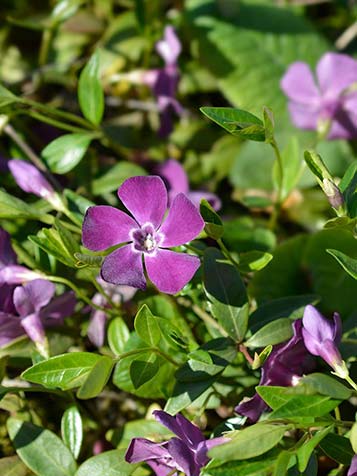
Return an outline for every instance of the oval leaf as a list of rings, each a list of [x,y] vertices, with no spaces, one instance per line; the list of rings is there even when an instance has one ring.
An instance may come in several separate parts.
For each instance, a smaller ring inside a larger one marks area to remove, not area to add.
[[[62,438],[65,443],[72,453],[75,458],[77,459],[79,455],[82,443],[83,437],[83,428],[82,419],[80,413],[78,409],[74,404],[65,411],[62,417],[61,424],[61,432]]]
[[[104,111],[104,94],[100,80],[99,61],[99,54],[97,50],[82,71],[79,79],[78,92],[78,96],[80,107],[86,119],[96,125],[100,124]]]

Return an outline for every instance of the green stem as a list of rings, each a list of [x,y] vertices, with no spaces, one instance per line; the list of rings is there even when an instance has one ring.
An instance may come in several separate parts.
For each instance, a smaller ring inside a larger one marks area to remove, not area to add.
[[[345,378],[346,381],[350,384],[353,389],[357,392],[357,385],[348,374]]]
[[[110,305],[113,309],[120,310],[120,304],[118,305],[114,303],[109,294],[107,294],[102,286],[98,282],[94,277],[92,280],[92,282],[93,284],[97,290],[105,299]]]
[[[225,256],[234,266],[239,267],[239,262],[238,262],[234,259],[229,251],[224,244],[221,238],[220,237],[217,241],[217,243],[219,246],[222,252]]]
[[[54,28],[52,27],[48,27],[50,28],[46,28],[43,32],[42,38],[39,55],[39,66],[43,66],[47,63],[49,52],[54,34]]]
[[[78,133],[89,132],[85,129],[79,128],[78,127],[69,125],[51,118],[35,111],[31,110],[30,110],[26,112],[28,113],[28,115],[40,121],[51,125],[58,128],[69,131],[70,132]]]

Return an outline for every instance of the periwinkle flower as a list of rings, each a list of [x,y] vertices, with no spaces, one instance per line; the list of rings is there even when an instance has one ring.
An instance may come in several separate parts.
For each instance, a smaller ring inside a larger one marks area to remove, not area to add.
[[[18,186],[24,191],[35,195],[46,200],[54,206],[55,208],[60,210],[63,206],[59,196],[45,177],[35,166],[23,160],[17,159],[12,159],[8,161],[8,166]]]
[[[289,99],[289,110],[293,122],[298,128],[312,130],[325,130],[329,128],[328,139],[351,139],[357,137],[357,114],[356,110],[357,100],[357,61],[348,55],[330,52],[323,55],[316,67],[316,81],[308,65],[302,62],[294,62],[288,69],[281,81],[281,88]]]
[[[209,460],[207,453],[210,448],[222,444],[230,440],[228,438],[220,437],[206,440],[200,430],[188,420],[179,414],[174,417],[165,412],[156,410],[153,413],[155,417],[161,424],[165,426],[177,436],[172,438],[168,441],[160,443],[155,443],[144,438],[134,438],[131,442],[125,457],[126,461],[130,463],[146,462],[153,470],[157,476],[177,475],[180,471],[187,476],[199,476],[201,468],[205,466]]]
[[[144,290],[147,286],[143,268],[143,260],[149,278],[160,291],[170,294],[174,294],[181,290],[194,275],[200,264],[199,258],[191,255],[170,251],[168,248],[182,245],[196,238],[203,228],[204,223],[197,209],[184,194],[178,194],[171,205],[167,216],[164,220],[168,200],[167,191],[161,178],[157,176],[128,178],[118,190],[118,196],[132,216],[111,206],[101,205],[88,208],[83,222],[82,239],[84,246],[93,251],[101,251],[120,244],[125,244],[104,258],[101,270],[101,278],[110,283],[130,286]]]
[[[342,330],[341,320],[339,315],[336,311],[333,316],[333,321],[327,320],[312,304],[305,307],[302,323],[303,321],[303,326],[302,333],[305,345],[309,352],[314,355],[323,358],[334,370],[336,374],[343,378],[348,374],[345,364],[338,349],[341,340]]]
[[[289,341],[275,346],[262,367],[261,373],[260,386],[294,386],[304,374],[312,371],[314,367],[314,360],[308,352],[305,346],[302,334],[302,319],[294,321],[293,326],[294,335]],[[247,417],[252,422],[256,422],[264,410],[269,408],[259,395],[255,394],[252,398],[239,404],[235,409],[237,413]]]
[[[46,341],[44,328],[63,323],[64,318],[68,316],[73,312],[76,302],[74,295],[71,291],[53,299],[55,291],[55,285],[45,280],[38,279],[14,288],[12,297],[13,301],[13,312],[0,312],[0,346],[3,346],[15,338],[20,336],[26,333],[31,340],[36,343],[39,349],[45,352]]]
[[[164,180],[168,188],[169,201],[171,203],[178,193],[183,193],[199,208],[201,199],[206,199],[215,210],[219,210],[221,206],[221,201],[215,194],[204,191],[191,191],[189,188],[189,183],[187,175],[182,165],[177,161],[173,159],[169,159],[157,167],[157,172]]]

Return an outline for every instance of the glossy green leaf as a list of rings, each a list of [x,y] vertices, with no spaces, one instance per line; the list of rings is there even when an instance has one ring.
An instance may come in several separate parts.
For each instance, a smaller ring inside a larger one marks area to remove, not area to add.
[[[273,419],[288,418],[293,419],[296,417],[320,417],[327,414],[339,405],[340,401],[335,399],[331,399],[327,396],[313,395],[299,395],[292,398],[269,415],[269,419]]]
[[[294,398],[295,394],[292,389],[287,387],[273,386],[257,386],[256,388],[257,392],[263,399],[268,405],[268,406],[274,410],[279,408],[293,398]]]
[[[74,476],[77,468],[71,452],[58,436],[48,430],[24,421],[14,418],[9,418],[7,422],[7,427],[9,434],[17,453],[24,462],[36,475],[41,476]]]
[[[267,324],[256,332],[254,335],[249,338],[245,344],[248,347],[252,348],[263,347],[270,344],[272,345],[280,343],[286,341],[291,338],[293,334],[292,321],[288,318],[282,318],[271,322]]]
[[[113,166],[105,173],[99,177],[94,180],[92,184],[93,190],[93,195],[100,195],[112,192],[117,190],[124,181],[128,178],[135,176],[142,176],[148,174],[143,168],[136,164],[122,161],[117,163]]]
[[[67,354],[59,355],[38,363],[26,370],[22,374],[22,378],[31,382],[40,384],[48,388],[54,388],[59,387],[62,391],[81,386],[89,373],[95,365],[102,357],[97,354],[86,352],[73,352]]]
[[[130,364],[130,377],[134,385],[135,389],[137,389],[152,379],[157,373],[159,369],[159,363],[157,357],[152,363],[151,361],[135,360]]]
[[[351,445],[355,453],[357,453],[357,423],[354,423],[351,430],[350,435],[350,439]]]
[[[62,417],[61,422],[61,432],[62,438],[65,443],[72,453],[75,459],[77,459],[79,455],[82,443],[83,437],[83,427],[81,415],[76,405],[72,405],[66,409]]]
[[[297,184],[302,174],[304,165],[301,156],[298,140],[296,136],[292,136],[287,145],[281,152],[281,163],[283,171],[283,176],[281,186],[281,197],[283,200],[287,198],[289,194]],[[273,179],[277,189],[279,182],[279,174],[280,174],[278,162],[275,160],[273,170]]]
[[[81,465],[75,475],[76,476],[129,476],[138,468],[138,464],[130,464],[125,461],[125,454],[126,450],[115,450],[117,449],[105,452],[90,458]]]
[[[294,459],[294,454],[290,452],[286,451],[281,451],[276,461],[276,462],[272,476],[285,476],[287,473],[288,468],[292,459],[293,457]]]
[[[352,258],[348,256],[340,251],[333,249],[327,249],[326,251],[332,256],[333,256],[336,260],[348,274],[357,280],[357,259]]]
[[[124,351],[124,347],[130,336],[130,331],[125,323],[122,318],[118,317],[110,321],[108,328],[108,342],[111,349],[114,354],[118,356]]]
[[[24,464],[19,457],[15,455],[16,456],[2,457],[0,460],[0,474],[3,476],[28,476],[29,470]]]
[[[44,213],[37,211],[35,207],[29,205],[23,201],[9,194],[2,190],[0,190],[0,218],[7,218],[11,219],[20,218],[24,218],[30,220],[39,220],[46,223],[51,224],[53,221],[53,217]]]
[[[202,199],[200,205],[200,213],[205,223],[205,230],[208,236],[212,238],[217,240],[223,236],[224,230],[222,221],[219,216],[212,207],[206,200]]]
[[[265,141],[265,132],[263,123],[259,118],[248,112],[237,108],[221,107],[202,107],[200,109],[203,114],[233,135],[246,139],[257,141]]]
[[[236,460],[243,460],[255,457],[265,453],[278,444],[289,427],[286,425],[275,425],[267,423],[259,423],[228,435],[231,439],[231,441],[222,445],[216,446],[209,451],[209,456],[223,461]]]
[[[330,433],[334,426],[332,425],[318,431],[307,441],[298,449],[297,453],[298,467],[300,472],[303,473],[307,467],[312,453],[317,445]]]
[[[83,382],[77,392],[77,397],[80,399],[88,399],[96,397],[103,389],[107,382],[111,374],[114,364],[114,360],[106,356],[102,356],[94,365],[90,370],[88,374]]]
[[[324,452],[328,456],[339,464],[348,465],[351,463],[351,460],[355,453],[348,438],[333,433],[329,433],[320,443],[320,447]]]
[[[64,135],[54,140],[43,149],[42,156],[46,162],[51,171],[58,174],[64,174],[70,171],[81,161],[85,154],[89,145],[95,136],[89,133],[74,133]]]
[[[298,384],[313,390],[323,395],[326,395],[332,398],[344,400],[349,398],[352,394],[352,390],[348,388],[338,380],[331,376],[325,374],[319,373],[312,373],[302,377]]]
[[[203,470],[202,476],[271,476],[275,461],[275,458],[270,458],[266,457],[255,461],[230,461],[224,464],[217,467],[216,466],[217,461],[215,461],[215,467],[208,466],[207,470]]]
[[[150,310],[145,303],[139,310],[135,317],[134,326],[136,331],[140,338],[144,341],[150,346],[155,346],[160,342],[161,334],[159,326]]]
[[[100,124],[104,111],[104,94],[100,80],[99,53],[97,50],[92,56],[82,71],[80,75],[78,87],[78,97],[80,106],[84,116],[91,122],[96,125]]]
[[[224,257],[218,249],[214,248],[207,248],[204,253],[204,281],[205,291],[210,303],[210,311],[232,339],[239,341],[243,339],[247,329],[248,313],[247,296],[244,284],[237,269],[229,262]]]
[[[66,247],[62,241],[62,237],[56,229],[52,228],[43,228],[36,235],[30,235],[29,240],[33,242],[47,253],[51,255],[59,261],[67,266],[71,267],[75,267],[75,258]]]

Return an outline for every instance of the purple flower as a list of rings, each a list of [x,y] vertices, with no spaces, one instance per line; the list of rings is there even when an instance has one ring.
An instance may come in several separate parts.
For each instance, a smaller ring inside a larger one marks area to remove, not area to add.
[[[214,446],[230,441],[226,438],[222,437],[206,440],[200,430],[188,420],[179,414],[174,417],[163,411],[154,411],[153,414],[158,421],[165,426],[177,436],[172,438],[168,442],[156,443],[143,438],[134,438],[131,442],[125,457],[126,461],[130,463],[136,463],[145,461],[153,470],[157,476],[177,475],[180,471],[187,476],[199,476],[201,468],[205,466],[209,460],[206,452]]]
[[[356,455],[354,456],[353,456],[349,470],[347,474],[347,476],[357,476],[357,455]]]
[[[64,294],[52,300],[55,292],[55,284],[38,278],[22,286],[17,286],[13,291],[12,297],[13,303],[13,312],[0,312],[0,346],[3,346],[15,338],[20,336],[26,333],[31,340],[35,342],[40,349],[44,351],[45,341],[45,336],[44,327],[49,327],[63,323],[64,318],[73,312],[76,303],[73,292]]]
[[[165,220],[163,220],[167,207],[167,193],[164,183],[160,177],[155,176],[139,177],[128,178],[118,190],[119,198],[134,218],[124,212],[110,206],[95,206],[88,209],[83,223],[82,238],[84,246],[93,251],[100,251],[122,243],[127,243],[109,254],[104,260],[101,270],[101,275],[104,280],[114,284],[126,285],[145,290],[146,282],[143,269],[143,257],[148,277],[160,291],[170,294],[174,294],[181,290],[193,276],[200,265],[200,261],[197,257],[168,250],[168,248],[182,245],[196,237],[203,228],[204,223],[197,209],[184,194],[178,194],[174,200]]]
[[[302,332],[302,319],[294,321],[293,326],[294,334],[292,338],[285,343],[274,346],[273,350],[263,365],[259,385],[284,386],[292,386],[297,384],[302,375],[312,371],[314,367],[314,363],[313,359],[305,347]],[[239,404],[235,409],[237,413],[245,416],[252,422],[256,422],[264,410],[269,408],[259,395],[255,394],[252,398]]]
[[[61,209],[62,205],[60,198],[51,185],[41,172],[33,165],[25,161],[18,159],[13,159],[8,161],[8,166],[18,186],[24,191],[35,195],[46,200],[50,203],[57,209]]]
[[[289,109],[293,123],[299,128],[311,130],[325,130],[330,123],[328,139],[351,139],[357,137],[357,115],[356,111],[357,101],[357,91],[354,87],[357,80],[357,61],[347,55],[334,53],[326,53],[318,62],[316,70],[317,83],[308,65],[302,62],[292,63],[282,79],[281,87],[289,99]]]
[[[221,201],[215,194],[203,191],[190,191],[188,178],[184,169],[180,163],[174,159],[170,159],[157,167],[157,172],[164,180],[168,188],[169,200],[171,203],[178,193],[183,193],[199,208],[201,199],[206,199],[215,210],[219,210],[221,206]]]
[[[323,358],[335,371],[339,375],[344,379],[345,366],[339,351],[338,346],[341,340],[342,330],[341,320],[339,314],[335,311],[333,318],[333,322],[328,320],[312,305],[307,305],[305,309],[302,322],[303,322],[303,326],[302,333],[305,345],[309,352],[314,355]]]
[[[87,332],[88,338],[95,346],[99,347],[103,346],[105,339],[105,334],[107,314],[104,310],[93,309],[90,320]],[[108,283],[100,278],[96,279],[114,304],[120,304],[121,302],[125,302],[131,299],[137,291],[137,289],[133,287],[124,285],[120,286]],[[110,309],[110,305],[104,296],[97,292],[92,298],[92,302],[96,305]]]

